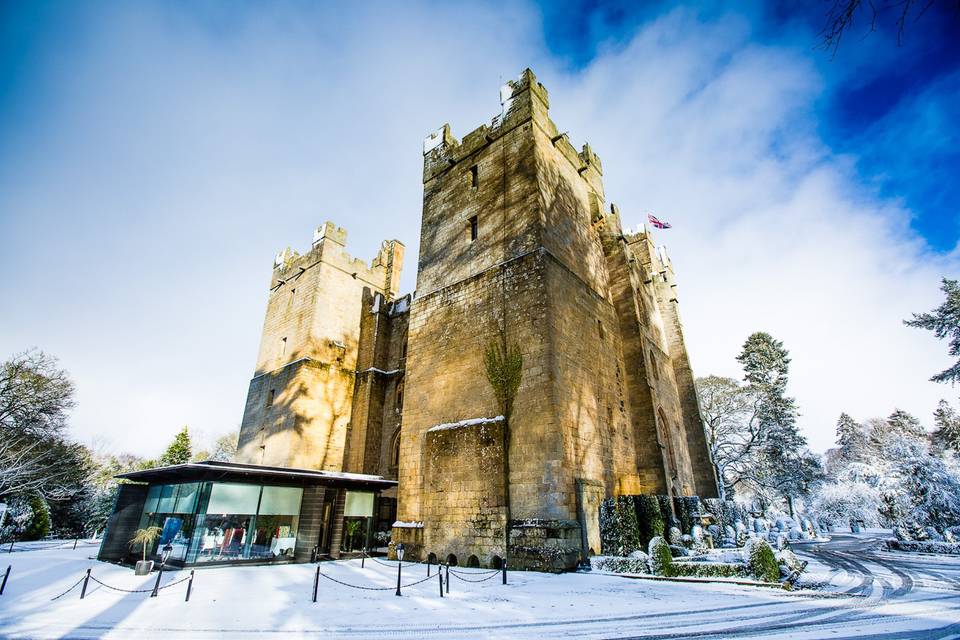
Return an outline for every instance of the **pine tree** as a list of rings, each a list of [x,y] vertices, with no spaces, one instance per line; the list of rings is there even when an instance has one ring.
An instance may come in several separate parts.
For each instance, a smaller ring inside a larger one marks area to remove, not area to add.
[[[756,407],[757,419],[766,435],[758,482],[759,492],[770,497],[777,494],[787,497],[805,494],[811,483],[820,473],[819,461],[807,450],[807,441],[799,431],[796,424],[798,413],[795,400],[786,395],[790,360],[789,353],[784,347],[782,342],[763,332],[757,332],[748,337],[737,360],[743,365],[745,380],[757,398]]]
[[[942,452],[951,451],[955,453],[960,453],[960,417],[947,401],[941,400],[934,414],[935,430],[931,437],[932,444],[936,450]]]
[[[164,466],[170,465],[183,464],[189,462],[192,456],[192,450],[191,439],[188,431],[188,427],[184,426],[174,439],[160,458],[159,463]]]
[[[887,418],[887,422],[890,428],[890,432],[901,436],[914,438],[921,440],[926,440],[928,436],[927,432],[920,423],[919,420],[907,412],[896,408],[893,413]]]
[[[848,461],[859,461],[864,457],[867,445],[867,438],[862,426],[846,413],[842,413],[838,419],[836,431],[837,435],[836,443],[840,449],[841,456]]]
[[[935,336],[939,339],[949,338],[948,354],[955,357],[960,356],[960,285],[957,280],[943,278],[941,288],[947,299],[938,307],[929,313],[913,314],[913,319],[903,321],[908,326],[933,331]],[[954,383],[960,380],[960,359],[952,366],[929,379],[935,382],[949,382]]]

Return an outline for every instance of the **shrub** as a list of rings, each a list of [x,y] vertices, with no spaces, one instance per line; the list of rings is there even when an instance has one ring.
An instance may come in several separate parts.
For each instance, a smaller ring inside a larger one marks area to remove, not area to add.
[[[894,539],[890,539],[886,541],[886,545],[889,550],[911,552],[929,553],[951,555],[960,555],[960,543],[955,542],[919,541],[906,541]]]
[[[634,501],[639,534],[639,544],[640,548],[646,548],[653,537],[663,536],[664,532],[664,521],[661,513],[658,499],[654,496],[639,495],[634,497]]]
[[[642,557],[599,556],[591,559],[591,566],[597,570],[608,571],[614,573],[641,573],[645,574],[649,572],[649,567],[646,554],[642,554]]]
[[[744,548],[744,553],[745,559],[753,576],[758,580],[770,582],[774,582],[778,580],[780,576],[780,572],[778,563],[774,553],[768,542],[761,538],[752,538]]]
[[[679,526],[679,522],[674,515],[671,497],[664,495],[657,495],[657,499],[665,529]]]
[[[703,562],[685,562],[681,561],[672,563],[669,568],[669,575],[672,577],[699,577],[703,578],[718,577],[748,577],[747,567],[743,564],[735,563]]]
[[[42,539],[49,534],[51,526],[50,511],[49,507],[43,497],[38,494],[31,494],[27,497],[26,501],[32,513],[21,535],[21,539],[29,541]]]
[[[676,546],[682,546],[683,542],[683,536],[679,528],[675,527],[671,527],[669,530],[669,544]]]
[[[662,537],[657,536],[650,540],[648,551],[650,572],[655,575],[669,575],[670,567],[672,563],[672,555],[669,546]]]

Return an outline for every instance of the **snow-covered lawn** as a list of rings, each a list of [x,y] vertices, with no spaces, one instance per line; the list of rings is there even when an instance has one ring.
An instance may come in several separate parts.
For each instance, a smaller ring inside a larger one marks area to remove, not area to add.
[[[499,639],[561,637],[606,638],[655,634],[683,636],[692,632],[716,632],[718,637],[728,637],[733,629],[767,638],[766,630],[779,624],[834,624],[861,610],[856,625],[868,625],[865,607],[885,607],[883,614],[868,619],[871,631],[938,627],[956,613],[944,608],[951,594],[936,590],[909,611],[906,618],[883,598],[883,587],[897,584],[897,576],[885,574],[857,597],[842,594],[786,591],[728,584],[662,582],[633,579],[596,572],[554,575],[529,572],[510,572],[506,587],[498,575],[479,583],[453,578],[449,595],[441,599],[436,574],[427,582],[403,588],[403,597],[395,597],[396,563],[367,561],[362,569],[359,560],[322,563],[320,571],[334,579],[360,586],[384,588],[379,591],[353,589],[320,577],[317,603],[310,602],[316,565],[291,565],[267,567],[223,567],[197,570],[190,602],[184,602],[186,582],[162,590],[156,599],[145,593],[118,593],[91,581],[85,599],[81,600],[79,586],[55,601],[50,600],[72,586],[92,567],[93,578],[122,589],[151,589],[157,574],[137,578],[130,569],[90,560],[91,548],[81,547],[0,554],[0,578],[9,563],[13,568],[4,595],[0,596],[0,638],[236,638],[262,632],[278,637],[424,637]],[[858,583],[853,576],[814,561],[811,576],[831,583],[828,590],[846,590]],[[426,565],[408,564],[403,567],[404,585],[426,578]],[[484,570],[457,569],[466,580],[481,580],[489,575]],[[182,579],[190,572],[164,572],[163,585]],[[804,629],[805,637],[824,637],[826,627]],[[795,637],[780,630],[778,637]]]
[[[203,634],[230,637],[255,631],[326,635],[334,631],[350,631],[353,637],[375,636],[383,628],[445,629],[454,633],[492,626],[486,637],[553,636],[564,622],[719,608],[780,600],[789,608],[789,594],[727,585],[646,582],[596,573],[555,575],[530,572],[511,572],[505,587],[498,575],[483,582],[469,582],[451,577],[450,594],[441,599],[437,578],[403,589],[403,597],[395,597],[396,563],[381,564],[367,560],[363,569],[359,560],[322,563],[322,573],[353,585],[385,588],[381,592],[352,589],[321,577],[317,603],[311,602],[315,565],[291,565],[268,567],[225,567],[197,570],[190,602],[184,602],[186,582],[161,591],[156,599],[145,593],[124,593],[109,590],[91,581],[83,601],[78,586],[57,601],[50,600],[81,579],[88,567],[99,581],[122,589],[150,589],[156,576],[136,577],[130,569],[89,560],[90,551],[77,548],[0,555],[0,573],[10,564],[14,566],[4,595],[0,597],[0,634],[16,637],[195,637]],[[402,582],[411,583],[426,577],[426,565],[405,564]],[[486,578],[487,571],[457,568],[466,579]],[[184,578],[189,572],[165,572],[162,585]]]

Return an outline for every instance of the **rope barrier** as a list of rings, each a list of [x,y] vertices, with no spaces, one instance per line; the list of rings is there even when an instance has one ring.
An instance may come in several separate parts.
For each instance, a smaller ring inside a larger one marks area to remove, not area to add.
[[[478,572],[460,572],[450,568],[450,572],[458,576],[465,575],[471,575],[476,576],[497,574],[501,572],[501,569],[495,569],[486,571]]]
[[[368,559],[370,559],[379,564],[386,567],[393,568],[397,565],[388,564],[383,562],[379,560],[375,557],[368,555],[365,551],[361,551],[362,555]],[[414,562],[408,562],[403,566],[410,566]],[[398,560],[399,564],[404,564],[403,562]]]
[[[58,595],[50,599],[52,601],[56,600],[70,592],[84,581],[85,577],[86,576],[82,577],[75,583],[65,591]]]
[[[95,577],[91,575],[90,579],[104,587],[118,592],[129,593],[138,593],[151,592],[153,591],[153,587],[145,589],[124,589],[112,586],[102,582]],[[158,588],[160,590],[168,588],[189,580],[190,576],[187,576],[183,578],[167,584]]]
[[[352,588],[371,591],[384,591],[395,590],[397,586],[381,587],[372,587],[353,585],[334,578],[318,571],[319,575],[333,582]],[[434,576],[429,576],[418,581],[409,584],[401,585],[401,588],[405,588],[412,587],[432,579]]]
[[[461,581],[473,583],[478,583],[486,581],[496,577],[501,572],[499,571],[494,573],[486,576],[486,577],[476,580],[469,579],[461,577],[459,574],[454,573],[454,576]]]

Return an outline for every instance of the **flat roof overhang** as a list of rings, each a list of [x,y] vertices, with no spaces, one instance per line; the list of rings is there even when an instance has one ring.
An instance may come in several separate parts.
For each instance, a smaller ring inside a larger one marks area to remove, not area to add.
[[[116,478],[152,484],[182,482],[207,481],[267,483],[297,486],[321,486],[339,488],[381,491],[398,485],[397,481],[384,479],[382,476],[247,464],[216,461],[203,461],[155,468],[118,474]]]

